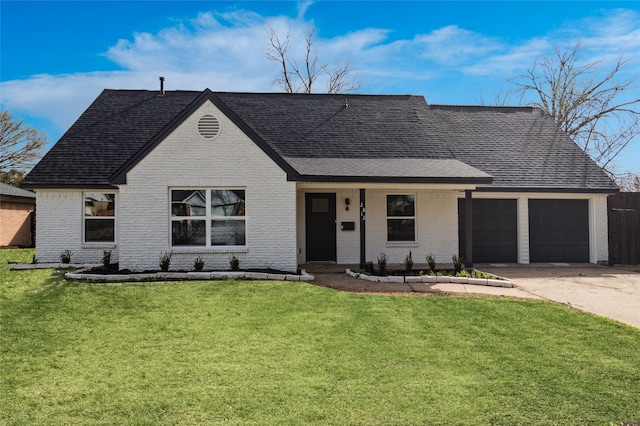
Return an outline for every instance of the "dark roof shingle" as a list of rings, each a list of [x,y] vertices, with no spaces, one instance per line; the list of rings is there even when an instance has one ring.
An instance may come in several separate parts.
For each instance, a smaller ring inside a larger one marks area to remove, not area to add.
[[[295,179],[304,180],[304,176],[322,176],[328,179],[366,180],[385,179],[389,181],[415,178],[419,181],[445,181],[455,175],[461,179],[499,189],[545,189],[587,191],[615,191],[615,185],[542,111],[531,108],[474,107],[427,105],[423,97],[407,95],[339,95],[264,93],[236,93],[185,91],[168,91],[162,97],[158,91],[105,90],[24,180],[28,187],[99,187],[112,185],[154,145],[160,142],[167,129],[180,123],[180,118],[208,98],[217,105]]]
[[[101,94],[69,129],[25,178],[23,185],[30,187],[92,187],[110,186],[109,178],[113,173],[198,96],[201,92],[178,91],[168,92],[162,97],[157,91],[131,90],[104,90]]]
[[[451,149],[453,157],[494,176],[490,189],[569,190],[584,191],[617,190],[615,183],[562,131],[558,127],[550,116],[539,109],[530,107],[503,107],[430,105],[429,107],[451,142]]]

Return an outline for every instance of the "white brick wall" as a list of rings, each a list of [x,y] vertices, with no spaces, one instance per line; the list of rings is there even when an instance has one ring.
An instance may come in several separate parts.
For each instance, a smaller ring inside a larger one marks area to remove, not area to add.
[[[114,243],[83,243],[83,223],[84,207],[83,192],[79,190],[36,190],[37,217],[36,224],[36,256],[38,262],[59,262],[61,251],[70,250],[73,254],[71,261],[75,263],[101,263],[104,250],[112,250],[112,262],[118,262],[118,251]],[[118,230],[119,217],[116,217],[116,230]],[[118,201],[116,197],[116,211],[118,208]],[[94,190],[98,192],[103,190]]]
[[[457,192],[451,191],[404,189],[400,188],[396,190],[383,189],[366,191],[366,224],[367,260],[376,263],[377,258],[382,251],[389,256],[389,263],[402,263],[411,250],[414,263],[426,263],[426,256],[430,254],[434,255],[438,263],[451,263],[451,256],[458,253],[457,200]],[[387,243],[386,206],[386,194],[416,194],[416,225],[417,241],[413,243]]]
[[[457,192],[452,190],[421,189],[417,187],[393,189],[388,185],[373,185],[369,184],[365,194],[366,200],[366,260],[375,263],[380,253],[384,251],[389,257],[389,263],[402,263],[411,249],[414,263],[426,263],[426,255],[433,253],[439,262],[450,263],[452,255],[458,252],[457,206]],[[360,260],[359,188],[320,186],[303,186],[298,192],[298,259],[300,263],[306,262],[305,219],[305,211],[304,207],[305,193],[314,192],[336,193],[337,241],[337,263],[346,264],[358,264]],[[417,241],[413,243],[387,243],[386,206],[386,194],[416,194],[417,234]],[[341,231],[340,224],[344,221],[353,221],[356,225],[356,231]],[[344,199],[350,198],[350,206],[347,212]]]
[[[269,267],[293,272],[297,269],[296,246],[296,194],[295,183],[286,181],[286,174],[267,155],[212,104],[207,102],[172,133],[127,174],[127,184],[120,187],[118,217],[119,227],[120,267],[134,270],[157,269],[160,253],[168,251],[173,254],[171,269],[192,269],[196,256],[202,255],[205,261],[205,268],[229,269],[229,256],[236,254],[242,268],[260,268]],[[213,248],[170,248],[169,191],[170,187],[211,188],[244,188],[246,192],[246,249],[235,251]],[[197,132],[198,121],[203,114],[212,114],[221,121],[221,134],[211,141],[203,138]]]

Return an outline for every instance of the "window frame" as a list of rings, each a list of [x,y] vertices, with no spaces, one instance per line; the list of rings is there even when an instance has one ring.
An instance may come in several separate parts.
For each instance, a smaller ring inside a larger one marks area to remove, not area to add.
[[[410,244],[417,243],[417,197],[415,193],[387,193],[385,196],[385,206],[386,244],[401,244],[408,243]],[[413,240],[391,240],[389,233],[389,220],[413,220]],[[413,201],[413,215],[409,216],[389,215],[389,197],[393,197],[395,196],[412,197]]]
[[[195,187],[170,187],[168,192],[169,214],[169,231],[168,236],[169,247],[174,250],[217,251],[230,251],[246,250],[248,246],[247,239],[247,215],[245,209],[242,216],[228,216],[214,215],[212,211],[212,192],[217,191],[244,191],[244,201],[245,207],[247,202],[247,191],[246,187],[218,187],[199,186]],[[178,216],[173,214],[173,206],[172,191],[204,191],[205,197],[205,215],[183,216]],[[186,221],[203,221],[205,224],[205,235],[204,240],[205,244],[199,245],[176,245],[173,241],[173,222]],[[211,242],[212,236],[213,222],[219,222],[222,221],[244,222],[244,232],[245,240],[243,245],[236,244],[220,245],[213,245]]]
[[[118,192],[112,191],[94,190],[96,191],[82,191],[82,244],[89,245],[107,245],[112,246],[116,244],[117,238],[117,208],[119,200],[118,199]],[[87,216],[86,211],[86,206],[87,196],[91,194],[113,195],[113,201],[114,207],[112,216]],[[99,241],[87,240],[87,220],[113,220],[113,239],[106,241]]]

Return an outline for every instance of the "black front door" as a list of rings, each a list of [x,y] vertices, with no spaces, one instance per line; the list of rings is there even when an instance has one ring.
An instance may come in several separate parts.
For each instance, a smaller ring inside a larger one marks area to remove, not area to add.
[[[307,261],[336,261],[336,193],[307,193],[305,201],[306,221],[306,253]]]

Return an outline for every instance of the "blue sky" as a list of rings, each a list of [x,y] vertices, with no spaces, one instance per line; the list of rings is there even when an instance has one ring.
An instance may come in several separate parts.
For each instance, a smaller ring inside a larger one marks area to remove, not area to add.
[[[321,63],[349,63],[363,83],[359,93],[406,93],[424,95],[429,103],[462,104],[492,103],[495,95],[512,87],[506,79],[523,74],[536,59],[552,54],[554,47],[570,47],[581,40],[584,61],[600,60],[604,69],[621,55],[632,60],[625,77],[640,75],[640,2],[589,1],[485,2],[386,1],[244,2],[209,1],[107,1],[0,1],[1,30],[0,99],[3,107],[46,133],[53,144],[103,89],[158,89],[158,76],[164,76],[166,90],[210,88],[215,91],[281,91],[275,82],[279,69],[277,64],[266,59],[269,26],[283,35],[290,31],[292,52],[304,49],[304,30],[314,23],[318,30],[316,46]],[[640,172],[640,139],[623,151],[616,164],[617,170]]]

